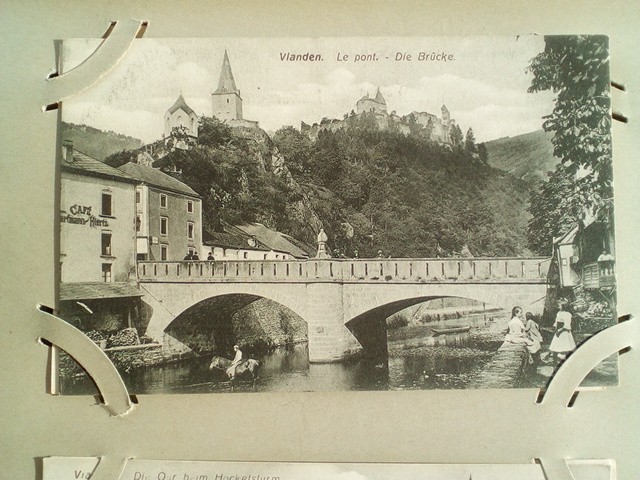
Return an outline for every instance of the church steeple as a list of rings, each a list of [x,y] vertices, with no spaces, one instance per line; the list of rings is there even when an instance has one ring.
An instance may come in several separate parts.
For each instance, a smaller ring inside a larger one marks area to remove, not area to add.
[[[236,86],[233,75],[227,51],[225,49],[221,72],[217,89],[214,93],[236,93],[239,95],[240,93]]]
[[[239,120],[243,119],[242,108],[242,100],[240,92],[235,83],[227,51],[225,50],[222,66],[217,89],[212,94],[212,115],[222,121]]]
[[[386,104],[385,100],[382,94],[381,93],[379,86],[375,97],[375,101],[382,104]]]

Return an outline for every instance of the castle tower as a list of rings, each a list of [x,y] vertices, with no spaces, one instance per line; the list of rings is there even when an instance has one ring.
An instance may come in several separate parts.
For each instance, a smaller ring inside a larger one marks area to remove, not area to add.
[[[369,112],[373,112],[377,114],[383,114],[387,112],[386,102],[378,87],[376,95],[374,98],[370,98],[368,93],[359,100],[356,104],[356,110],[359,115],[365,113]]]
[[[442,122],[444,126],[448,126],[449,124],[450,117],[450,113],[446,106],[443,104],[441,108]]]
[[[226,49],[225,52],[221,72],[217,89],[212,94],[212,115],[216,117],[221,121],[240,120],[243,118],[242,109],[242,99],[240,95],[240,91],[236,86],[232,72],[228,56]]]
[[[181,128],[187,134],[193,137],[197,137],[198,133],[198,118],[195,112],[189,107],[181,94],[171,107],[166,111],[164,119],[164,137],[167,138],[171,136],[174,128]]]

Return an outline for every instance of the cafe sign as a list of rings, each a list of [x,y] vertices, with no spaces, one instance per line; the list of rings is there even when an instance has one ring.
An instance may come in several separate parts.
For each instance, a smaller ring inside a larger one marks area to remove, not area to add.
[[[87,225],[94,228],[99,227],[108,227],[108,221],[105,219],[98,218],[91,213],[93,207],[74,204],[69,208],[69,212],[62,210],[60,219],[61,223],[67,223],[81,225]]]

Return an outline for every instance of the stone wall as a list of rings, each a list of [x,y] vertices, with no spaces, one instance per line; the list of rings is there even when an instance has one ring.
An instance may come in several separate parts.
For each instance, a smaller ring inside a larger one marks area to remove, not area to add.
[[[233,317],[232,321],[234,333],[238,343],[246,347],[268,348],[298,343],[307,341],[307,326],[306,322],[289,310],[271,301],[264,299],[259,299],[237,312]]]
[[[482,371],[471,381],[470,388],[514,388],[520,385],[530,365],[530,356],[525,345],[504,342]]]
[[[109,349],[105,352],[116,368],[120,371],[128,371],[134,368],[144,367],[172,362],[195,356],[194,352],[180,352],[170,351],[157,344],[148,344],[131,347],[124,347]],[[69,378],[85,375],[84,369],[76,362],[74,358],[62,351],[59,360],[59,373],[62,378]]]
[[[301,318],[288,309],[273,301],[249,295],[227,295],[206,300],[182,313],[167,329],[167,333],[198,353],[215,353],[227,356],[231,354],[233,345],[237,344],[243,349],[251,351],[267,349],[307,341],[307,325]]]

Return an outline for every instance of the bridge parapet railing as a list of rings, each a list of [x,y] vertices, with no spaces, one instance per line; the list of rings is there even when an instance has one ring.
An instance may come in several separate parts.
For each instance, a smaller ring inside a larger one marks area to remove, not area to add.
[[[137,273],[140,281],[155,282],[232,282],[236,281],[255,282],[306,282],[329,281],[350,282],[367,281],[420,282],[425,283],[473,281],[504,282],[531,281],[541,282],[546,281],[551,259],[545,257],[525,258],[510,257],[512,258],[465,258],[401,259],[383,258],[359,259],[260,260],[173,261],[140,261],[137,265]]]

